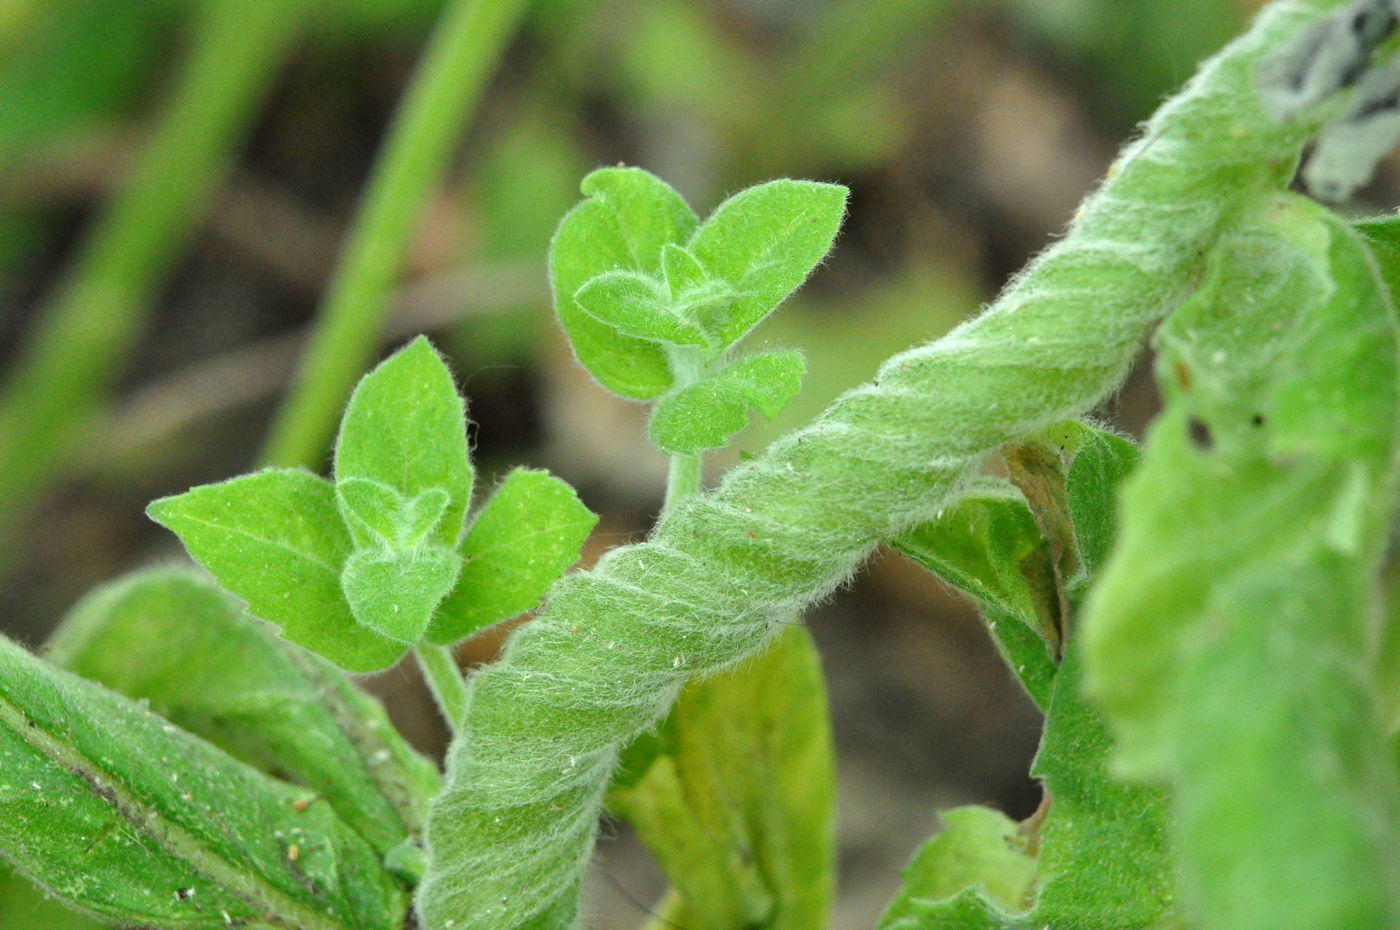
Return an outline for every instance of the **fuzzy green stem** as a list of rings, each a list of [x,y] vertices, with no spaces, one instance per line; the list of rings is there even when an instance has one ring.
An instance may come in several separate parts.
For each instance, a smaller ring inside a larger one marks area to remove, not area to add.
[[[359,373],[366,367],[383,328],[390,289],[399,271],[426,199],[444,178],[453,150],[527,4],[525,0],[453,0],[443,12],[375,168],[322,306],[293,387],[273,426],[262,459],[269,466],[320,466],[330,436]]]
[[[663,516],[687,497],[700,489],[703,475],[703,453],[690,454],[673,454],[670,459],[666,490],[663,506]],[[687,346],[670,346],[668,350],[668,361],[674,380],[672,391],[679,391],[702,379],[706,365],[706,360],[698,348]]]
[[[465,714],[467,699],[466,685],[450,646],[421,643],[413,649],[424,678],[444,719],[454,734],[458,731]]]
[[[1258,202],[1287,182],[1302,146],[1317,125],[1278,125],[1263,111],[1254,87],[1259,58],[1338,3],[1315,0],[1274,4],[1250,33],[1213,59],[1122,156],[1102,189],[1085,203],[1069,232],[1026,270],[985,313],[940,340],[892,357],[872,383],[844,395],[811,425],[774,443],[761,457],[732,469],[714,492],[694,495],[667,515],[647,542],[612,550],[592,571],[565,577],[537,618],[514,633],[499,661],[471,677],[467,717],[449,752],[449,781],[429,814],[430,868],[418,892],[417,909],[426,926],[474,930],[537,927],[536,917],[565,907],[591,850],[602,797],[620,748],[665,713],[682,685],[696,675],[713,674],[759,652],[787,619],[848,580],[878,543],[941,512],[988,453],[1061,420],[1081,415],[1119,386],[1151,328],[1191,292],[1222,229],[1242,204]]]
[[[663,507],[663,514],[670,511],[688,496],[698,491],[701,484],[703,461],[701,454],[687,455],[678,454],[670,456],[670,461],[666,491]]]
[[[0,535],[20,518],[31,497],[41,489],[111,385],[142,326],[153,299],[179,253],[179,247],[235,154],[282,58],[297,34],[303,2],[250,1],[205,4],[192,45],[176,79],[176,92],[132,170],[92,224],[67,275],[45,309],[38,326],[0,395]]]

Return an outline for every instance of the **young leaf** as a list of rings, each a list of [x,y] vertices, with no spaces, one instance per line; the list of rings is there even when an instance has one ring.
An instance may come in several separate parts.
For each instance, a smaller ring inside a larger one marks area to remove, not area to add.
[[[748,405],[737,385],[721,377],[711,377],[688,386],[659,400],[653,408],[647,427],[648,436],[657,447],[668,454],[692,455],[701,450],[721,447],[748,424]]]
[[[425,544],[401,551],[386,548],[357,550],[349,556],[342,571],[341,582],[346,598],[357,621],[387,637],[408,645],[416,644],[427,630],[435,610],[444,597],[452,590],[462,564],[461,556],[447,547]]]
[[[703,330],[674,314],[671,300],[662,283],[651,277],[637,272],[613,271],[601,274],[587,281],[574,296],[575,302],[584,312],[628,337],[664,344],[706,347],[710,343]]]
[[[691,252],[681,245],[669,243],[663,246],[661,261],[663,276],[672,302],[678,301],[682,294],[703,286],[709,278],[703,267]]]
[[[424,337],[418,337],[367,374],[354,389],[341,423],[335,450],[335,478],[338,483],[351,479],[362,479],[384,484],[409,500],[433,488],[447,492],[448,502],[431,538],[441,546],[456,547],[470,498],[473,476],[466,445],[464,404],[442,359]],[[347,518],[359,546],[373,544],[363,537],[355,520]]]
[[[672,377],[664,349],[657,343],[624,335],[581,310],[574,297],[586,282],[607,271],[626,270],[659,277],[662,246],[686,242],[699,222],[679,194],[655,176],[636,168],[605,168],[586,176],[580,188],[587,198],[564,217],[550,246],[549,265],[556,314],[581,364],[607,389],[627,398],[648,399],[659,396],[671,387]]]
[[[614,792],[609,802],[634,825],[681,895],[680,911],[671,913],[674,922],[691,930],[725,930],[729,928],[812,928],[824,926],[834,872],[833,763],[820,664],[809,634],[802,626],[789,626],[760,657],[730,673],[693,683],[682,693],[666,725],[667,751],[635,786]]]
[[[1047,713],[1045,733],[1031,773],[1042,779],[1051,804],[1040,832],[1038,905],[1030,916],[1029,926],[1073,927],[1077,930],[1121,930],[1152,927],[1174,911],[1175,897],[1168,833],[1169,816],[1166,797],[1154,787],[1125,783],[1109,775],[1109,760],[1114,745],[1099,711],[1084,698],[1081,689],[1081,662],[1076,638],[1072,636],[1057,675]]]
[[[1117,494],[1105,489],[1116,489],[1136,465],[1141,453],[1135,444],[1111,433],[1096,430],[1086,437],[1076,454],[1066,477],[1066,494],[1081,563],[1086,576],[1094,574],[1107,556],[1116,531]]]
[[[791,350],[778,350],[738,360],[719,372],[665,397],[656,403],[648,424],[648,435],[659,448],[670,454],[693,454],[704,449],[721,447],[748,424],[748,407],[753,407],[769,419],[781,412],[798,390],[805,365],[801,353]]]
[[[732,345],[773,310],[802,283],[830,249],[842,219],[848,190],[840,185],[785,179],[750,187],[727,199],[706,219],[686,247],[709,274],[729,283],[737,295],[722,318],[711,321],[710,330],[720,346]]]
[[[238,923],[293,926],[306,930],[398,930],[405,905],[397,885],[381,867],[373,849],[309,792],[274,781],[119,695],[44,664],[8,640],[0,639],[0,851],[17,869],[62,898],[105,919],[126,923],[178,928],[218,927]]]
[[[335,490],[337,504],[347,526],[363,545],[372,545],[377,540],[388,546],[397,536],[398,513],[404,502],[404,497],[395,489],[379,482],[358,478],[348,478],[336,483]]]
[[[1047,644],[1056,641],[1054,625],[1058,604],[1048,548],[1020,492],[1005,482],[989,480],[974,482],[955,505],[945,510],[939,519],[918,526],[891,541],[891,545],[979,603],[989,631],[1007,663],[1040,709],[1047,708],[1056,668]]]
[[[580,502],[571,487],[546,472],[519,468],[511,472],[474,520],[460,549],[465,560],[455,586],[440,606],[427,635],[430,642],[450,644],[486,626],[533,608],[541,597],[578,558],[580,548],[598,519]]]
[[[399,737],[380,704],[329,663],[277,638],[269,627],[245,614],[233,599],[190,571],[162,570],[136,574],[92,591],[65,617],[46,646],[46,656],[56,664],[150,706],[152,710],[252,766],[302,784],[323,796],[340,817],[383,854],[420,831],[427,804],[438,788],[437,769]]]
[[[284,637],[324,656],[352,672],[370,672],[389,666],[403,654],[404,646],[356,622],[341,591],[340,572],[353,544],[338,511],[332,484],[308,472],[290,469],[261,471],[158,500],[147,506],[148,516],[177,534],[195,561],[209,571],[222,586],[247,602],[251,614],[280,626]]]
[[[1017,824],[1000,812],[981,806],[964,806],[940,813],[946,827],[923,845],[903,871],[899,892],[881,917],[876,930],[921,930],[930,926],[940,926],[935,916],[950,926],[987,927],[987,923],[955,923],[952,917],[969,904],[955,901],[960,894],[976,898],[986,917],[1005,916],[1028,909],[1036,874],[1036,857],[1027,850],[1027,838],[1021,834]]]
[[[337,503],[348,525],[358,527],[367,548],[383,547],[396,552],[406,552],[418,546],[431,531],[440,524],[449,503],[449,494],[440,487],[428,488],[410,499],[391,487],[366,479],[349,478],[336,484]],[[365,530],[372,535],[364,537]]]
[[[739,359],[722,371],[722,377],[736,385],[747,404],[757,410],[766,418],[770,420],[781,412],[798,392],[806,369],[805,361],[801,353],[795,350],[775,350]]]

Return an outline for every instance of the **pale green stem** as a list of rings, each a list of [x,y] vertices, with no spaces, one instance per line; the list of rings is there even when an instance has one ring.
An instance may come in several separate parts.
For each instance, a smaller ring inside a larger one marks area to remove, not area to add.
[[[0,394],[0,536],[20,517],[31,497],[44,486],[86,421],[96,411],[144,323],[147,312],[179,252],[178,248],[237,150],[285,51],[296,37],[303,2],[246,1],[205,4],[191,48],[180,69],[173,98],[132,169],[91,226],[66,277],[45,308],[40,322]]]
[[[666,514],[685,498],[699,490],[702,482],[703,466],[703,453],[687,454],[675,454],[671,456],[662,514]],[[705,368],[705,360],[698,348],[687,346],[672,346],[667,356],[674,380],[673,390],[681,390],[701,379]]]
[[[699,490],[701,483],[703,460],[700,454],[671,456],[666,491],[663,508],[663,514],[669,511],[684,498]]]
[[[467,699],[466,685],[450,646],[436,645],[424,642],[414,647],[414,653],[425,680],[443,717],[455,735],[465,714]]]
[[[399,272],[426,199],[442,181],[459,138],[526,5],[526,0],[453,0],[442,13],[414,79],[376,163],[290,393],[273,425],[261,460],[271,466],[319,466],[336,423],[356,379],[369,362],[384,325],[390,290]]]

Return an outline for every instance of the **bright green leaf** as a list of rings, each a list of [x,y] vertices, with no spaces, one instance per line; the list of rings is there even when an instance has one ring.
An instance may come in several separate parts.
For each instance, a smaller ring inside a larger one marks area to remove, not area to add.
[[[268,626],[247,616],[231,597],[188,571],[162,570],[137,574],[97,589],[77,604],[56,630],[45,649],[48,660],[150,706],[152,710],[256,768],[301,783],[325,798],[340,817],[384,854],[421,829],[426,805],[438,788],[437,769],[399,737],[380,704],[329,663],[276,637]]]
[[[666,725],[667,750],[634,786],[613,792],[609,802],[632,823],[682,896],[675,922],[691,930],[802,930],[824,926],[834,872],[833,769],[830,734],[819,659],[806,629],[795,625],[787,628],[761,656],[732,672],[689,685],[676,704]]]
[[[419,545],[440,523],[450,501],[448,493],[441,487],[429,488],[409,499],[390,486],[366,479],[349,478],[336,483],[337,502],[347,523],[371,534],[362,544],[370,547],[381,546],[397,552],[405,552]]]
[[[1168,840],[1168,807],[1166,797],[1153,787],[1123,783],[1109,774],[1109,760],[1114,745],[1098,710],[1082,695],[1080,660],[1076,637],[1071,636],[1067,653],[1061,662],[1046,716],[1046,730],[1031,773],[1040,777],[1050,798],[1048,814],[1040,829],[1039,897],[1028,926],[1072,927],[1076,930],[1125,930],[1152,927],[1174,909],[1173,869]]]
[[[972,484],[955,505],[945,510],[938,520],[919,525],[890,543],[950,585],[972,597],[981,606],[988,629],[1006,661],[1039,708],[1047,707],[1056,668],[1046,643],[1056,641],[1054,622],[1058,607],[1049,551],[1021,492],[1005,482],[987,479]]]
[[[941,815],[946,827],[924,844],[902,871],[902,881],[899,892],[881,918],[876,930],[916,930],[941,925],[929,918],[940,909],[946,926],[987,927],[987,923],[957,923],[951,918],[968,905],[950,901],[969,891],[977,892],[972,914],[977,914],[976,905],[980,905],[987,916],[1024,911],[1028,907],[1036,875],[1036,858],[1026,850],[1027,838],[1019,832],[1017,823],[998,811],[977,805],[945,810]]]
[[[519,468],[512,471],[475,518],[462,545],[463,564],[456,586],[441,605],[427,634],[432,643],[452,643],[486,626],[531,609],[577,558],[582,544],[598,519],[580,502],[570,486],[545,472]]]
[[[1091,598],[1085,627],[1092,688],[1110,712],[1120,744],[1119,764],[1139,776],[1166,775],[1171,769],[1168,730],[1160,722],[1170,714],[1177,658],[1194,637],[1190,631],[1216,584],[1241,565],[1278,560],[1307,539],[1322,539],[1381,518],[1369,492],[1348,496],[1349,474],[1367,461],[1372,474],[1388,466],[1395,400],[1393,352],[1381,350],[1396,343],[1389,303],[1371,276],[1369,257],[1352,235],[1326,214],[1288,200],[1267,225],[1246,230],[1222,244],[1200,293],[1158,330],[1158,375],[1168,405],[1149,433],[1147,453],[1125,485],[1121,540]],[[1172,558],[1162,558],[1160,539],[1175,539]]]
[[[1107,556],[1116,531],[1116,494],[1104,489],[1115,489],[1131,471],[1140,457],[1140,449],[1130,441],[1108,432],[1094,431],[1085,440],[1077,452],[1066,477],[1066,493],[1081,562],[1086,573],[1094,574]]]
[[[385,636],[408,645],[416,644],[425,633],[440,602],[454,587],[462,562],[461,557],[446,547],[425,544],[401,551],[386,549],[360,549],[349,556],[342,571],[341,585],[356,621]]]
[[[671,387],[672,378],[665,351],[657,343],[625,336],[581,310],[573,297],[587,281],[608,271],[625,270],[659,277],[662,246],[686,242],[699,222],[679,194],[655,176],[636,168],[607,168],[592,172],[580,185],[586,199],[564,216],[550,246],[549,266],[556,313],[581,364],[607,389],[628,398],[647,399],[659,396]]]
[[[655,445],[667,454],[691,455],[701,450],[721,447],[748,424],[748,405],[737,385],[723,378],[713,377],[698,382],[664,397],[654,405],[647,427],[648,436]]]
[[[584,312],[626,336],[658,343],[703,347],[708,345],[708,339],[699,328],[678,317],[671,309],[671,301],[662,283],[644,274],[627,271],[612,271],[596,276],[584,284],[574,296],[575,302]]]
[[[394,542],[399,549],[406,549],[423,543],[426,536],[439,526],[450,502],[450,497],[444,489],[435,487],[424,490],[400,507]]]
[[[123,923],[192,928],[275,923],[307,930],[398,930],[406,902],[371,847],[310,792],[272,780],[114,692],[46,665],[9,641],[0,639],[0,851],[22,872],[61,897],[101,917]]]
[[[1205,928],[1239,930],[1393,927],[1400,912],[1400,885],[1394,867],[1400,860],[1400,794],[1361,649],[1338,648],[1339,630],[1358,634],[1356,617],[1367,615],[1369,606],[1344,579],[1359,574],[1333,552],[1310,562],[1303,558],[1266,563],[1218,588],[1206,608],[1213,636],[1199,640],[1183,671],[1174,739],[1182,771],[1191,773],[1176,786],[1177,838],[1183,864],[1184,884]]]
[[[691,252],[681,245],[668,242],[662,249],[661,263],[663,275],[668,292],[673,302],[679,301],[682,295],[703,286],[709,278],[703,267]]]
[[[688,244],[688,249],[709,274],[730,284],[736,295],[721,317],[708,322],[707,328],[723,346],[732,345],[773,310],[802,283],[830,249],[842,220],[848,190],[840,185],[785,179],[750,187],[727,199],[707,218]]]
[[[752,406],[769,419],[776,416],[799,390],[805,366],[801,353],[791,350],[778,350],[738,360],[717,373],[662,398],[655,406],[648,424],[648,435],[659,448],[670,454],[693,454],[705,449],[721,447],[748,424],[748,408]]]
[[[388,545],[397,535],[397,514],[404,501],[403,495],[393,488],[380,482],[361,478],[348,478],[335,483],[335,493],[338,506],[347,526],[353,528],[354,535],[366,545],[371,545],[377,539]]]
[[[431,538],[447,548],[456,546],[470,499],[473,475],[468,457],[464,404],[442,359],[425,338],[419,337],[377,366],[355,387],[342,420],[335,450],[335,480],[364,479],[386,485],[410,500],[433,488],[445,490],[450,500]],[[372,544],[358,535],[356,541],[361,545]]]
[[[341,591],[340,572],[353,544],[338,511],[332,484],[304,470],[273,470],[247,475],[155,501],[146,509],[150,517],[176,534],[197,563],[203,566],[222,586],[244,600],[253,615],[278,625],[286,638],[327,657],[349,671],[370,672],[389,666],[404,652],[404,646],[357,623]]]
[[[802,354],[795,350],[775,350],[737,360],[724,369],[722,377],[738,386],[745,401],[769,420],[780,414],[800,389],[806,366]]]

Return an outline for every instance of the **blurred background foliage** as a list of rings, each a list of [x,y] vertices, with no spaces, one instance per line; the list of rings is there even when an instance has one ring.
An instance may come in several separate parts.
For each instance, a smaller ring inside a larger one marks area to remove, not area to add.
[[[544,268],[549,236],[590,168],[618,162],[643,166],[671,182],[704,214],[728,193],[780,174],[839,181],[852,187],[850,214],[828,266],[756,336],[759,344],[802,347],[810,365],[805,390],[777,423],[755,425],[735,445],[742,455],[808,418],[897,349],[941,334],[983,302],[1064,224],[1135,124],[1246,22],[1256,0],[654,0],[644,3],[539,0],[529,5],[445,175],[426,205],[395,292],[381,351],[422,330],[451,356],[469,401],[477,456],[488,475],[517,462],[553,468],[604,516],[592,553],[643,532],[659,507],[665,463],[643,440],[640,408],[609,398],[575,366],[551,318]],[[53,456],[7,449],[30,475],[0,495],[0,626],[32,645],[91,584],[179,552],[141,513],[149,499],[245,471],[255,462],[378,148],[441,4],[440,0],[302,0],[278,5],[283,20],[260,32],[231,30],[220,51],[247,95],[246,107],[190,109],[188,134],[219,118],[228,140],[193,177],[159,178],[154,199],[190,205],[161,214],[169,236],[111,243],[118,258],[141,253],[144,288],[121,320],[90,312],[82,325],[129,334],[68,332],[99,347],[77,365],[94,398],[62,436],[37,430],[12,374],[25,367],[76,259],[181,91],[182,60],[227,10],[274,0],[0,0],[0,430],[53,443]],[[811,619],[828,668],[842,778],[841,889],[833,927],[871,926],[912,847],[935,828],[935,807],[982,800],[1024,817],[1039,797],[1024,773],[1038,735],[1036,715],[998,665],[972,615],[918,571],[892,555],[875,561],[856,586]],[[639,926],[660,884],[626,835],[604,840],[589,905],[599,927]],[[414,739],[431,752],[443,738],[407,670],[374,681]],[[64,925],[14,885],[0,886],[0,928]],[[1152,399],[1132,381],[1110,409],[1131,429],[1146,416]],[[1371,192],[1393,203],[1395,172],[1386,170]]]

